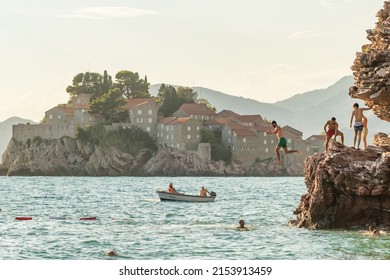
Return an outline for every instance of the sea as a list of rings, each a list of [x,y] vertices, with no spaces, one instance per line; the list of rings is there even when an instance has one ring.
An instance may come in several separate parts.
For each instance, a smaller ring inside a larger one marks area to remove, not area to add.
[[[0,177],[0,260],[104,260],[108,259],[131,260],[390,260],[390,235],[374,237],[361,230],[312,230],[288,226],[288,221],[296,218],[293,213],[306,189],[303,177]],[[201,186],[217,193],[216,202],[202,203],[174,202],[160,201],[156,191],[165,190],[171,181],[179,192],[197,195]],[[250,231],[237,231],[236,227],[242,218]],[[115,251],[116,257],[107,256],[108,251]],[[17,217],[28,217],[32,220],[16,220]],[[79,220],[94,216],[96,220]]]

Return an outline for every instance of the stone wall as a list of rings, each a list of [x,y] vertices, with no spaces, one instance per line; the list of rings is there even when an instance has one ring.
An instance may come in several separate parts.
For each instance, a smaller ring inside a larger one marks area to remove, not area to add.
[[[31,140],[35,137],[40,137],[43,139],[58,139],[64,136],[75,138],[75,126],[71,123],[57,123],[55,124],[23,124],[13,125],[13,136],[16,140],[25,143],[27,139],[31,139]]]

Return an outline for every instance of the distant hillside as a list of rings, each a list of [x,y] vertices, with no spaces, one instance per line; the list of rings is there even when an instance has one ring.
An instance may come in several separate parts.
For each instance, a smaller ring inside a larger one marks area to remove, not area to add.
[[[268,119],[268,120],[275,119],[280,119],[287,120],[293,117],[293,112],[289,110],[284,109],[269,103],[263,103],[252,99],[234,96],[217,91],[202,87],[194,87],[194,91],[196,91],[200,97],[207,99],[207,100],[217,108],[217,112],[221,111],[225,109],[231,110],[240,114],[258,114]],[[150,91],[151,95],[156,96],[161,84],[155,84],[150,87]],[[171,86],[178,87],[173,85]]]
[[[323,127],[327,120],[335,116],[342,131],[345,135],[345,145],[352,145],[354,132],[349,126],[353,104],[357,103],[362,107],[366,106],[359,100],[350,98],[348,94],[349,87],[354,84],[353,76],[345,76],[334,84],[325,89],[316,90],[297,95],[282,101],[276,102],[274,105],[294,111],[294,117],[288,122],[293,126],[304,132],[306,138],[313,134],[317,134],[323,131]],[[368,117],[369,131],[368,138],[370,143],[373,135],[378,132],[384,132],[388,133],[390,129],[389,123],[382,121],[376,117],[371,111],[364,113]]]
[[[349,128],[349,123],[353,104],[357,102],[362,106],[365,106],[360,100],[352,99],[348,96],[349,87],[353,85],[354,81],[352,76],[347,76],[342,78],[334,84],[325,89],[319,89],[295,95],[290,98],[274,103],[264,103],[251,99],[231,95],[201,87],[193,87],[199,96],[207,99],[216,107],[218,112],[224,109],[229,109],[240,114],[259,114],[263,117],[269,120],[277,120],[280,126],[289,125],[303,132],[304,140],[314,134],[319,134],[323,131],[323,127],[327,120],[334,116],[339,123],[341,129],[345,135],[345,145],[352,145],[353,141],[353,129]],[[372,112],[366,112],[369,122],[369,140],[377,132],[390,132],[390,127],[389,123],[379,120]],[[160,84],[150,86],[150,93],[155,96],[157,94]]]
[[[29,123],[33,124],[34,122],[30,120],[24,119],[17,117],[12,117],[2,122],[0,122],[0,151],[1,155],[3,154],[6,149],[9,142],[12,136],[12,125],[19,124],[25,124],[29,122]]]

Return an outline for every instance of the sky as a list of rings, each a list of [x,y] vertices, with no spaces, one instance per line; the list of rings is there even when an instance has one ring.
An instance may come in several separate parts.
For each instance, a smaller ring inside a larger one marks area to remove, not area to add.
[[[176,0],[33,0],[0,0],[0,95],[1,101],[0,122],[14,115],[38,122],[44,117],[44,112],[61,103],[67,103],[69,96],[65,90],[76,74],[88,71],[102,73],[106,70],[113,76],[120,70],[128,70],[139,73],[140,77],[147,76],[150,84],[163,83],[186,86],[201,86],[233,95],[270,103],[285,99],[297,94],[330,86],[344,76],[352,75],[351,66],[362,45],[368,43],[365,30],[375,28],[376,14],[383,6],[384,0]]]

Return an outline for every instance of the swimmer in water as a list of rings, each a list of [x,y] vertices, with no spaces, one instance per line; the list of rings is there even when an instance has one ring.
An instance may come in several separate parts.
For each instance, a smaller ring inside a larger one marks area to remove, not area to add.
[[[245,228],[245,224],[244,220],[240,220],[239,222],[239,226],[235,228],[238,230],[244,231],[248,231],[249,230],[246,226]]]

